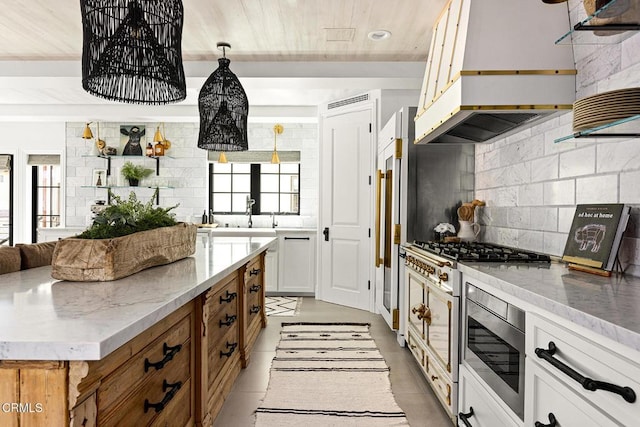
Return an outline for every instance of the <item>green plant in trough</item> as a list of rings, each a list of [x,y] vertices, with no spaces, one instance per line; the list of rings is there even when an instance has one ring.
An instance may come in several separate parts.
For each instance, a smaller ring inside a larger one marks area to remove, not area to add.
[[[108,190],[112,201],[104,210],[97,214],[91,226],[77,237],[89,239],[99,239],[119,237],[137,232],[163,227],[176,225],[175,214],[168,212],[179,205],[176,205],[168,208],[154,207],[153,202],[156,198],[158,190],[157,188],[150,200],[144,204],[139,201],[134,191],[130,192],[128,199],[124,200]]]

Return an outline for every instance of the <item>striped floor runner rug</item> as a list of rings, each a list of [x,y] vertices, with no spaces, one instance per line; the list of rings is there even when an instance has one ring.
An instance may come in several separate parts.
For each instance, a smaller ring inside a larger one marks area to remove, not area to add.
[[[357,426],[378,427],[409,426],[405,415],[396,403],[391,391],[388,368],[369,332],[369,325],[360,323],[283,323],[280,342],[272,363],[268,388],[265,398],[256,412],[256,427],[275,427],[294,426],[298,427]]]

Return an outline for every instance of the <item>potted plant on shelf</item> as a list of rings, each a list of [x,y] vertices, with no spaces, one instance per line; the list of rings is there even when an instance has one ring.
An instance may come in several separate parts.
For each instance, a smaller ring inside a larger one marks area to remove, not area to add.
[[[167,208],[154,207],[153,202],[156,198],[157,191],[145,205],[139,201],[133,191],[125,201],[109,190],[112,203],[96,215],[91,226],[78,236],[59,240],[53,255],[52,264],[52,277],[56,279],[75,281],[106,281],[118,279],[158,265],[168,264],[191,255],[195,252],[196,233],[197,228],[194,224],[178,223],[171,211],[178,205]]]
[[[139,186],[139,181],[151,175],[154,171],[141,165],[135,164],[127,160],[123,165],[121,170],[121,174],[128,180],[130,186]]]

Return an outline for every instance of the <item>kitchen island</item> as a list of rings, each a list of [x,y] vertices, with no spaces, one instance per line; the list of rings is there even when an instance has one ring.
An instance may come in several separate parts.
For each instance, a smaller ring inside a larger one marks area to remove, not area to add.
[[[0,426],[112,425],[162,425],[169,419],[172,425],[211,425],[240,369],[248,364],[253,343],[266,323],[264,307],[264,252],[277,242],[274,237],[217,237],[198,235],[196,254],[168,265],[151,268],[131,276],[111,282],[72,282],[56,281],[50,277],[51,267],[41,267],[0,276],[0,401],[6,406],[0,413]]]
[[[622,275],[607,277],[571,270],[564,264],[556,262],[549,263],[509,264],[463,262],[458,264],[462,274],[463,296],[470,285],[525,311],[524,348],[512,348],[512,352],[524,353],[524,372],[516,372],[517,377],[524,377],[524,418],[519,418],[496,392],[496,386],[489,385],[466,358],[468,344],[464,338],[460,369],[459,412],[475,426],[496,425],[496,420],[500,420],[500,424],[517,426],[540,425],[585,426],[635,425],[640,415],[640,298],[640,278]],[[463,336],[468,336],[468,317],[473,315],[463,307]]]

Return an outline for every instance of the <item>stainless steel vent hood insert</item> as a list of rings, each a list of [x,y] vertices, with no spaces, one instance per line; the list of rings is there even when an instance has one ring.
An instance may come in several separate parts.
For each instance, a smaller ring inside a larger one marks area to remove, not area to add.
[[[568,45],[554,45],[558,34],[563,34],[570,25],[566,4],[550,5],[528,0],[451,0],[444,9],[434,28],[416,119],[416,143],[478,143],[489,142],[526,128],[550,116],[571,110],[575,97],[575,69],[572,47]]]

